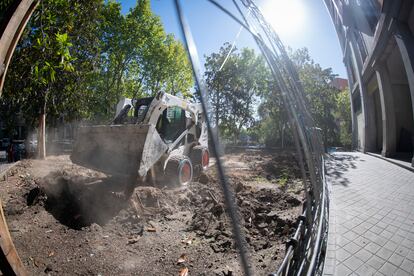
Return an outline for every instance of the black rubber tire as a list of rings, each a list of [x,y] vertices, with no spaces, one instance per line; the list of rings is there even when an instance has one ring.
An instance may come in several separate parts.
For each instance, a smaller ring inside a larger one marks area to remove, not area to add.
[[[208,160],[206,165],[205,163],[203,166],[203,157],[206,153],[210,158],[210,154],[208,148],[204,146],[195,146],[191,151],[190,156],[191,160],[195,166],[198,165],[200,165],[203,171],[207,169],[208,167],[208,162],[209,164]]]
[[[193,147],[190,153],[190,157],[193,164],[194,176],[194,178],[198,178],[201,174],[204,171],[208,168],[208,164],[203,166],[203,157],[206,153],[207,154],[209,158],[210,154],[207,147],[203,146],[196,146],[194,147]]]
[[[177,155],[175,156],[171,156],[167,163],[164,173],[165,179],[169,182],[171,186],[182,186],[191,183],[193,176],[193,166],[190,158],[186,156],[182,155]]]

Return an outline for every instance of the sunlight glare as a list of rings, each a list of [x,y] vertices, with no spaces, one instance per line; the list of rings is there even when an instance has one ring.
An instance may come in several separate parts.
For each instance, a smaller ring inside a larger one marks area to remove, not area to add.
[[[305,14],[305,5],[304,0],[267,0],[261,8],[266,18],[280,36],[284,37],[291,36],[299,35],[304,28],[306,12]]]

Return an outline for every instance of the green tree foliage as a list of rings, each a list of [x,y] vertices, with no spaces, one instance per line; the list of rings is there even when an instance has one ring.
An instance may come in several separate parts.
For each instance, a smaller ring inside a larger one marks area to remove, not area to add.
[[[223,136],[238,139],[240,134],[247,135],[252,139],[267,146],[278,147],[293,146],[293,139],[288,114],[278,87],[268,70],[261,56],[256,56],[252,50],[245,49],[241,51],[233,50],[223,68],[218,70],[232,47],[226,43],[218,52],[210,55],[206,60],[206,69],[205,76],[210,92],[211,117]],[[350,106],[347,91],[340,91],[332,86],[331,82],[335,77],[331,69],[323,69],[311,59],[308,50],[304,48],[290,54],[292,60],[297,68],[309,108],[314,120],[316,127],[320,128],[325,146],[341,145],[348,146],[351,142],[350,130],[351,126],[350,115]],[[253,110],[257,108],[257,113]]]
[[[191,98],[190,88],[193,86],[192,71],[183,45],[171,35],[165,33],[160,18],[152,13],[149,0],[137,0],[137,4],[125,16],[121,12],[121,5],[115,1],[91,0],[87,1],[77,0],[41,0],[39,6],[31,18],[13,57],[1,102],[2,120],[14,125],[12,120],[19,111],[25,118],[28,126],[42,128],[46,117],[49,124],[82,119],[107,120],[113,116],[115,104],[124,96],[129,97],[149,96],[162,91]]]
[[[338,119],[340,126],[340,141],[342,145],[350,149],[352,145],[352,129],[351,108],[350,97],[349,93],[350,93],[348,89],[345,89],[337,94],[336,101],[337,111],[336,116]]]
[[[319,64],[315,63],[311,58],[307,49],[303,48],[298,50],[291,55],[291,58],[297,68],[302,85],[309,104],[310,110],[315,122],[316,126],[321,129],[323,141],[326,147],[339,144],[339,130],[335,114],[337,107],[337,95],[340,91],[331,85],[332,80],[337,76],[333,74],[331,68],[326,69],[322,69]]]
[[[262,56],[255,53],[253,49],[244,48],[240,51],[235,48],[231,50],[231,45],[227,43],[220,48],[219,53],[213,53],[207,57],[205,65],[206,69],[205,74],[206,83],[209,89],[210,97],[211,116],[216,127],[218,127],[223,136],[231,139],[235,142],[239,137],[243,129],[252,127],[256,121],[254,117],[258,102],[258,97],[264,93],[268,88],[268,81],[270,74],[269,70]],[[222,66],[225,58],[229,54],[224,66]]]
[[[183,45],[170,34],[166,35],[159,17],[153,14],[148,0],[139,0],[134,8],[125,16],[121,14],[121,6],[118,2],[110,1],[103,7],[102,20],[100,27],[101,39],[99,56],[101,65],[95,73],[91,85],[90,101],[94,103],[91,107],[89,114],[93,116],[99,115],[103,118],[109,118],[113,115],[114,105],[122,96],[128,97],[151,96],[162,90],[169,93],[186,97],[191,96],[190,89],[193,84],[191,68]]]
[[[255,129],[258,143],[264,144],[268,147],[283,147],[292,145],[292,141],[291,139],[288,118],[284,104],[278,88],[276,84],[273,81],[268,93],[264,94],[258,112],[260,120],[259,120]]]
[[[94,44],[86,34],[95,24],[94,20],[98,15],[97,11],[101,2],[97,0],[82,5],[77,1],[55,0],[45,0],[40,3],[39,7],[32,16],[24,35],[17,48],[10,69],[4,91],[3,106],[9,106],[15,104],[11,109],[18,110],[26,117],[26,122],[34,127],[38,118],[39,133],[40,157],[44,157],[44,131],[46,114],[50,114],[51,120],[63,115],[67,117],[76,116],[78,104],[79,91],[74,88],[79,76],[78,70],[90,62],[90,57],[83,54],[89,51],[88,45]]]

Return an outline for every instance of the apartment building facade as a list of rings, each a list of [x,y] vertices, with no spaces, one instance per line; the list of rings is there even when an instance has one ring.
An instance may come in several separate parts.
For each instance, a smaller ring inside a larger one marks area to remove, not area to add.
[[[353,142],[354,148],[364,152],[370,152],[381,153],[384,157],[403,156],[410,159],[414,166],[413,152],[414,148],[414,8],[414,1],[408,0],[324,0],[335,27],[343,53],[343,60],[348,72],[352,112],[353,132]]]

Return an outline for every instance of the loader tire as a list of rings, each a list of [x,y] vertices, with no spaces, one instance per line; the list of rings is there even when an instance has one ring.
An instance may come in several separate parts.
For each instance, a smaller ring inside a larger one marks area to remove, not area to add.
[[[193,162],[194,169],[196,177],[197,177],[204,171],[208,168],[210,155],[208,148],[204,146],[195,146],[192,150],[190,154],[191,161]]]
[[[194,165],[200,165],[202,170],[205,171],[208,167],[208,165],[210,161],[210,152],[209,152],[207,147],[201,146],[195,146],[191,151],[190,158]]]
[[[180,186],[189,184],[193,178],[193,166],[191,160],[187,156],[181,155],[176,155],[178,156],[173,156],[169,159],[164,172],[166,180],[170,182],[172,186]]]

